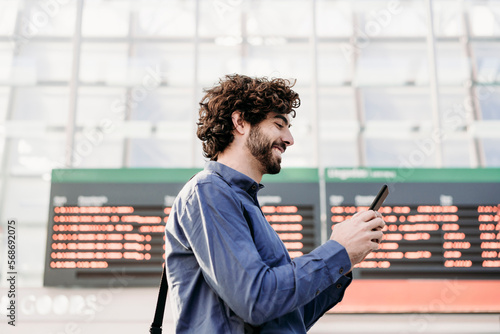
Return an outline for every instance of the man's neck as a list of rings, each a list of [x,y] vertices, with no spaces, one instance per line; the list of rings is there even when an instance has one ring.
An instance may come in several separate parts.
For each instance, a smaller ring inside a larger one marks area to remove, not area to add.
[[[242,152],[243,150],[236,151],[225,149],[227,150],[218,156],[217,162],[221,163],[248,176],[258,183],[260,183],[262,179],[263,175],[259,168],[260,167],[258,163],[249,152]]]

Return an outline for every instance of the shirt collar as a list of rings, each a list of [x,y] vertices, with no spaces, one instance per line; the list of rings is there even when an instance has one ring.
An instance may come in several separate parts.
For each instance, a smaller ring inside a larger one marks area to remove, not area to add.
[[[205,170],[216,172],[218,174],[227,182],[232,186],[235,186],[243,190],[253,197],[256,197],[258,191],[264,187],[263,185],[256,182],[248,176],[242,173],[223,164],[216,161],[208,161],[205,166]]]

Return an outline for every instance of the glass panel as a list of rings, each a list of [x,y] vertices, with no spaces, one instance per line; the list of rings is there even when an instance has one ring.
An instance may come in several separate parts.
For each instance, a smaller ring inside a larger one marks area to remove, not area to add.
[[[500,86],[482,86],[480,85],[475,87],[476,97],[479,101],[481,118],[484,120],[500,120]]]
[[[314,159],[314,151],[316,150],[312,144],[311,140],[311,136],[304,135],[298,134],[298,131],[293,132],[295,142],[293,146],[289,148],[283,156],[282,164],[282,168],[295,167],[314,167],[318,165]]]
[[[195,139],[194,150],[194,165],[191,167],[198,167],[202,168],[208,160],[208,159],[203,156],[202,144],[200,140],[196,137]]]
[[[6,141],[5,134],[5,130],[3,125],[0,125],[0,159],[3,159],[5,151]],[[2,170],[0,173],[0,178],[4,177],[3,172]],[[2,188],[1,181],[0,184],[0,193],[1,195]],[[0,199],[1,201],[1,196]]]
[[[45,228],[47,223],[50,193],[50,177],[46,178],[38,177],[8,177],[6,183],[6,193],[9,195],[4,198],[3,212],[0,213],[3,222],[10,218],[16,218],[19,222],[18,226],[27,226]],[[21,232],[17,234],[21,237]]]
[[[463,6],[462,2],[450,0],[433,0],[434,34],[439,37],[442,36],[461,36],[463,33]]]
[[[481,141],[483,146],[484,154],[486,161],[486,166],[484,167],[500,167],[500,139],[496,138],[482,138]]]
[[[429,144],[429,138],[414,138],[410,139],[398,138],[365,138],[366,152],[366,163],[368,167],[383,167],[396,166],[402,168],[410,168],[435,167],[436,162],[435,155],[435,147]]]
[[[238,36],[241,43],[241,33],[242,25],[241,21],[243,2],[242,0],[215,0],[213,1],[199,1],[200,10],[199,27],[199,32],[200,36],[207,36],[211,37],[224,36]]]
[[[320,0],[316,2],[316,31],[318,36],[327,37],[349,36],[352,35],[352,9],[349,1],[340,1]]]
[[[20,52],[18,57],[25,61],[33,63],[36,69],[36,78],[38,82],[45,81],[69,81],[71,75],[72,61],[72,45],[69,43],[41,43],[32,41],[20,48]]]
[[[237,73],[242,73],[242,62],[240,54],[240,46],[230,46],[218,45],[203,43],[199,47],[199,67],[198,65],[199,75],[198,79],[201,87],[211,87],[218,82],[219,78],[223,78],[226,74]]]
[[[363,43],[370,43],[370,40],[379,36],[425,36],[427,30],[426,19],[426,15],[422,1],[381,1],[366,0],[362,1],[354,1],[353,6],[358,20],[358,24],[355,28],[356,35],[363,39]]]
[[[248,57],[243,64],[247,65],[244,72],[252,76],[258,76],[277,77],[290,78],[290,76],[297,80],[297,85],[309,85],[311,81],[311,67],[303,65],[310,64],[310,51],[307,45],[299,43],[278,43],[275,45],[251,46],[248,52]]]
[[[29,138],[21,139],[11,139],[9,142],[10,148],[10,170],[12,175],[42,175],[49,176],[52,168],[63,168],[65,164],[64,156],[65,152],[64,137],[63,133],[58,139],[57,136],[46,136],[46,138],[41,138],[33,139]]]
[[[471,34],[478,36],[500,36],[500,3],[493,1],[472,1],[468,0],[467,3],[469,12],[469,16],[471,25]]]
[[[0,124],[2,124],[4,120],[6,120],[8,109],[7,111],[9,99],[11,89],[7,87],[0,87]]]
[[[13,44],[9,43],[0,43],[0,63],[3,66],[0,66],[0,84],[10,84],[13,56],[14,49]]]
[[[84,3],[82,22],[82,36],[107,37],[111,36],[116,37],[123,37],[128,34],[130,13],[131,1],[112,0],[86,0]]]
[[[423,85],[428,83],[428,73],[426,45],[422,43],[400,43],[396,44],[380,43],[370,43],[360,50],[360,57],[357,69],[357,76],[356,80],[358,85]]]
[[[131,119],[136,120],[149,120],[154,122],[163,121],[184,121],[191,122],[194,124],[198,117],[197,110],[198,106],[193,99],[191,89],[160,88],[154,91],[142,101],[138,101],[133,108],[131,116]]]
[[[22,18],[21,19],[21,36],[29,40],[31,38],[38,35],[61,36],[71,36],[74,32],[76,13],[76,1],[46,1],[27,0],[23,1],[25,5]]]
[[[464,131],[466,126],[472,122],[474,118],[473,113],[473,107],[471,103],[472,101],[468,95],[466,88],[442,88],[440,91],[439,101],[440,115],[441,115],[440,122],[440,126],[443,134],[448,134],[455,131]]]
[[[14,31],[17,14],[19,2],[15,1],[0,1],[0,35],[13,35]]]
[[[294,144],[290,147],[287,150],[283,157],[282,167],[312,167],[318,165],[314,159],[316,147],[314,145],[315,141],[314,140],[315,133],[313,131],[313,119],[312,115],[313,111],[311,107],[312,103],[309,91],[295,87],[295,90],[300,94],[301,102],[301,107],[298,108],[296,118],[292,120],[291,132],[294,139]]]
[[[442,149],[443,159],[443,167],[457,167],[468,168],[473,167],[471,161],[472,163],[471,155],[472,157],[473,144],[472,140],[464,135],[460,136],[452,136],[455,138],[450,138],[447,140],[443,141]]]
[[[127,102],[125,96],[126,91],[124,88],[96,87],[80,87],[77,103],[77,108],[76,125],[108,125],[108,121],[114,122],[121,121],[125,118]]]
[[[10,84],[15,85],[37,85],[37,71],[36,62],[34,58],[29,56],[25,57],[15,56],[17,57],[12,57],[12,64],[10,74]]]
[[[353,79],[352,76],[352,71],[351,67],[352,57],[349,50],[342,46],[342,44],[328,44],[322,43],[318,45],[318,53],[317,57],[318,67],[318,83],[321,85],[351,85]]]
[[[130,154],[129,167],[191,167],[192,156],[191,155],[191,140],[177,140],[171,139],[167,140],[151,139],[130,139]]]
[[[417,123],[432,121],[432,114],[428,89],[420,88],[367,88],[362,90],[362,98],[365,115],[365,120],[383,121],[406,120],[414,121]]]
[[[75,140],[74,149],[72,157],[73,167],[76,168],[118,168],[123,167],[123,147],[124,141],[111,138],[111,135],[107,133],[103,133],[101,129],[88,127],[80,131],[75,135]]]
[[[352,88],[338,89],[329,89],[323,88],[318,91],[319,117],[321,122],[345,120],[356,120],[357,118],[354,92]]]
[[[463,85],[465,81],[470,79],[470,75],[469,60],[465,53],[464,47],[458,43],[441,43],[436,43],[437,73],[439,85]]]
[[[83,43],[81,49],[80,77],[80,81],[87,83],[112,83],[123,85],[127,83],[128,71],[128,64],[129,60],[127,55],[129,47],[124,43],[103,44],[95,43]]]
[[[476,81],[480,83],[500,83],[500,57],[497,56],[500,54],[500,43],[474,42],[472,44],[473,50],[475,57],[475,61],[477,68],[477,76]]]
[[[148,75],[152,78],[141,78],[140,83],[146,80],[151,81],[153,85],[155,80],[158,85],[164,81],[170,86],[192,86],[194,78],[194,44],[190,43],[179,44],[181,43],[143,44],[142,43],[134,46],[135,57],[142,62],[147,71],[146,76]]]
[[[309,37],[312,30],[311,12],[312,8],[311,3],[307,1],[289,0],[277,0],[271,1],[257,0],[250,2],[247,21],[247,31],[249,36],[277,36],[284,37],[288,36],[297,37]]]
[[[322,140],[320,147],[320,158],[324,167],[351,167],[359,165],[358,158],[358,153],[357,140],[354,138],[350,139]]]
[[[135,33],[140,36],[160,36],[191,37],[195,35],[195,29],[196,25],[195,18],[195,10],[196,2],[185,0],[172,0],[165,2],[154,0],[145,0],[136,5],[134,1],[132,4],[137,12],[137,22]]]
[[[65,126],[68,113],[69,102],[68,98],[69,92],[69,88],[51,87],[20,87],[15,90],[12,120],[36,120],[45,121],[51,125]]]

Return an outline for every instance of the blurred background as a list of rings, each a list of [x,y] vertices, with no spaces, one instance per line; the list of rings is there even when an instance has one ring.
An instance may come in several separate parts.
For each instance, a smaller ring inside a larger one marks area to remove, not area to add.
[[[453,168],[500,167],[500,1],[447,0],[351,1],[314,0],[0,0],[0,243],[4,258],[7,219],[14,217],[18,220],[19,287],[34,291],[42,287],[51,173],[52,168],[202,167],[204,163],[200,143],[195,135],[198,106],[204,88],[210,87],[226,74],[239,73],[254,76],[281,77],[297,80],[295,88],[303,101],[291,128],[296,141],[283,160],[283,167],[412,167]],[[500,333],[499,319],[495,317],[493,323]],[[1,260],[2,273],[6,273],[5,262]],[[7,287],[3,278],[0,287]]]

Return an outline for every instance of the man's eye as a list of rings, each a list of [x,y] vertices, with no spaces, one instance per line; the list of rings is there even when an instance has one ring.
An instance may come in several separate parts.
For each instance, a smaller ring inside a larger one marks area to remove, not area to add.
[[[278,128],[281,129],[284,127],[283,125],[279,123],[275,123]]]

